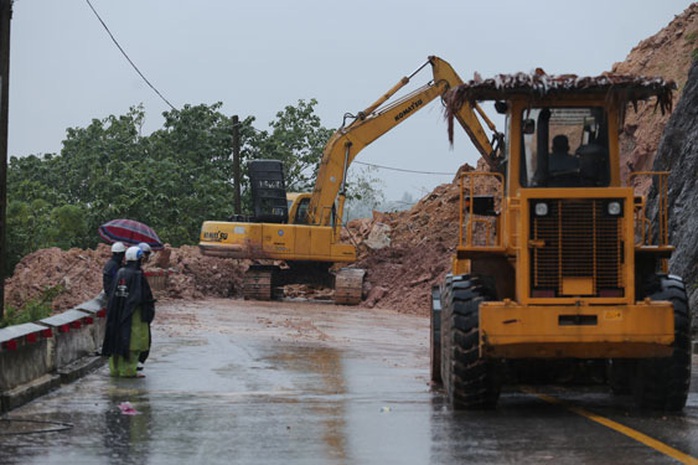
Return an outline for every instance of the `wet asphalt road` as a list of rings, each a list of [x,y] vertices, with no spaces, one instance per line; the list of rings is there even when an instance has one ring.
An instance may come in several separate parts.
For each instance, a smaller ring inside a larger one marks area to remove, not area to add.
[[[453,412],[446,408],[442,394],[429,389],[428,320],[382,311],[293,302],[263,304],[241,301],[219,300],[203,302],[160,305],[154,326],[154,346],[143,379],[110,379],[106,367],[6,415],[0,423],[0,464],[396,464],[525,463],[577,464],[698,463],[698,366],[694,358],[694,377],[688,406],[680,416],[635,412],[629,399],[613,397],[601,388],[547,389],[534,392],[511,388],[505,391],[495,412]],[[118,406],[128,401],[138,414],[126,416]]]

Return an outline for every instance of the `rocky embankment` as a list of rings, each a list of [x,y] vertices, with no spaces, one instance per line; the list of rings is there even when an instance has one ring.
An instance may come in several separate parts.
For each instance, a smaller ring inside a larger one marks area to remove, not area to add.
[[[662,136],[653,169],[657,171],[671,170],[668,180],[668,194],[670,243],[677,248],[670,262],[670,271],[684,278],[689,293],[690,305],[694,312],[694,329],[696,325],[696,310],[698,310],[698,60],[693,62],[681,99],[669,119]]]

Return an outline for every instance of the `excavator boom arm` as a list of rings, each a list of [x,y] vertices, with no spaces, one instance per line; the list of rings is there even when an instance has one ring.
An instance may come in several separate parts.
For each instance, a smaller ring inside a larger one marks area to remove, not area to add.
[[[444,90],[443,85],[430,85],[424,87],[387,107],[375,112],[368,114],[362,119],[358,118],[347,127],[339,129],[331,138],[325,148],[318,172],[318,176],[309,206],[309,224],[317,224],[326,225],[330,224],[334,202],[339,192],[343,194],[346,170],[361,150],[416,112],[422,107],[441,95]]]
[[[317,178],[308,209],[308,224],[325,225],[334,225],[334,218],[341,218],[343,208],[346,173],[349,166],[361,150],[437,98],[442,96],[450,88],[464,83],[450,65],[438,57],[430,56],[428,62],[408,77],[404,77],[383,96],[363,111],[349,124],[338,129],[326,144],[318,171]],[[474,110],[477,110],[488,126],[494,131],[492,124],[479,107],[465,104],[456,117],[480,152],[488,162],[492,156],[493,148]],[[427,63],[432,65],[433,80],[427,84],[391,103],[384,105],[392,96],[409,82]],[[334,206],[339,193],[339,204]]]

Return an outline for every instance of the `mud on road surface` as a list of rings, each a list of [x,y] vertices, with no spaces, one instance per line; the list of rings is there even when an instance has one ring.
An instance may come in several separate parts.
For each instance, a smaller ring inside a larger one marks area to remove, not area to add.
[[[106,367],[78,381],[12,412],[14,430],[31,428],[26,421],[36,422],[37,430],[47,425],[71,424],[71,429],[58,432],[0,436],[0,463],[165,463],[369,463],[384,446],[403,442],[423,443],[422,459],[427,460],[428,425],[423,423],[420,431],[410,427],[404,416],[415,404],[428,405],[430,398],[427,365],[428,320],[389,312],[317,304],[288,302],[260,303],[219,299],[202,302],[178,302],[159,306],[153,328],[153,347],[144,371],[146,379],[110,379]],[[124,415],[119,406],[127,402],[138,414]],[[402,463],[411,461],[407,454]]]
[[[153,327],[154,341],[143,379],[110,379],[106,367],[10,413],[0,423],[0,464],[63,464],[67,463],[162,464],[196,463],[217,464],[364,464],[553,463],[557,464],[676,463],[675,451],[690,459],[698,456],[698,396],[692,392],[684,414],[674,415],[635,412],[628,399],[615,399],[603,390],[590,389],[527,391],[511,389],[504,392],[496,411],[454,412],[448,409],[441,393],[429,386],[428,319],[390,311],[290,301],[265,303],[221,299],[197,302],[171,302],[160,305]],[[621,433],[580,414],[580,409],[621,424],[638,434]],[[665,449],[643,443],[641,433],[666,445]],[[548,403],[551,396],[563,403]]]

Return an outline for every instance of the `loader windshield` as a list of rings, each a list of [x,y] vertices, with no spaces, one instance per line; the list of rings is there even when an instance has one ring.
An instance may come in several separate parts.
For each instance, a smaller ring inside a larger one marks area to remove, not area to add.
[[[521,185],[528,187],[595,187],[608,186],[610,182],[607,115],[602,107],[542,107],[525,110],[521,116],[522,157],[521,170]]]

